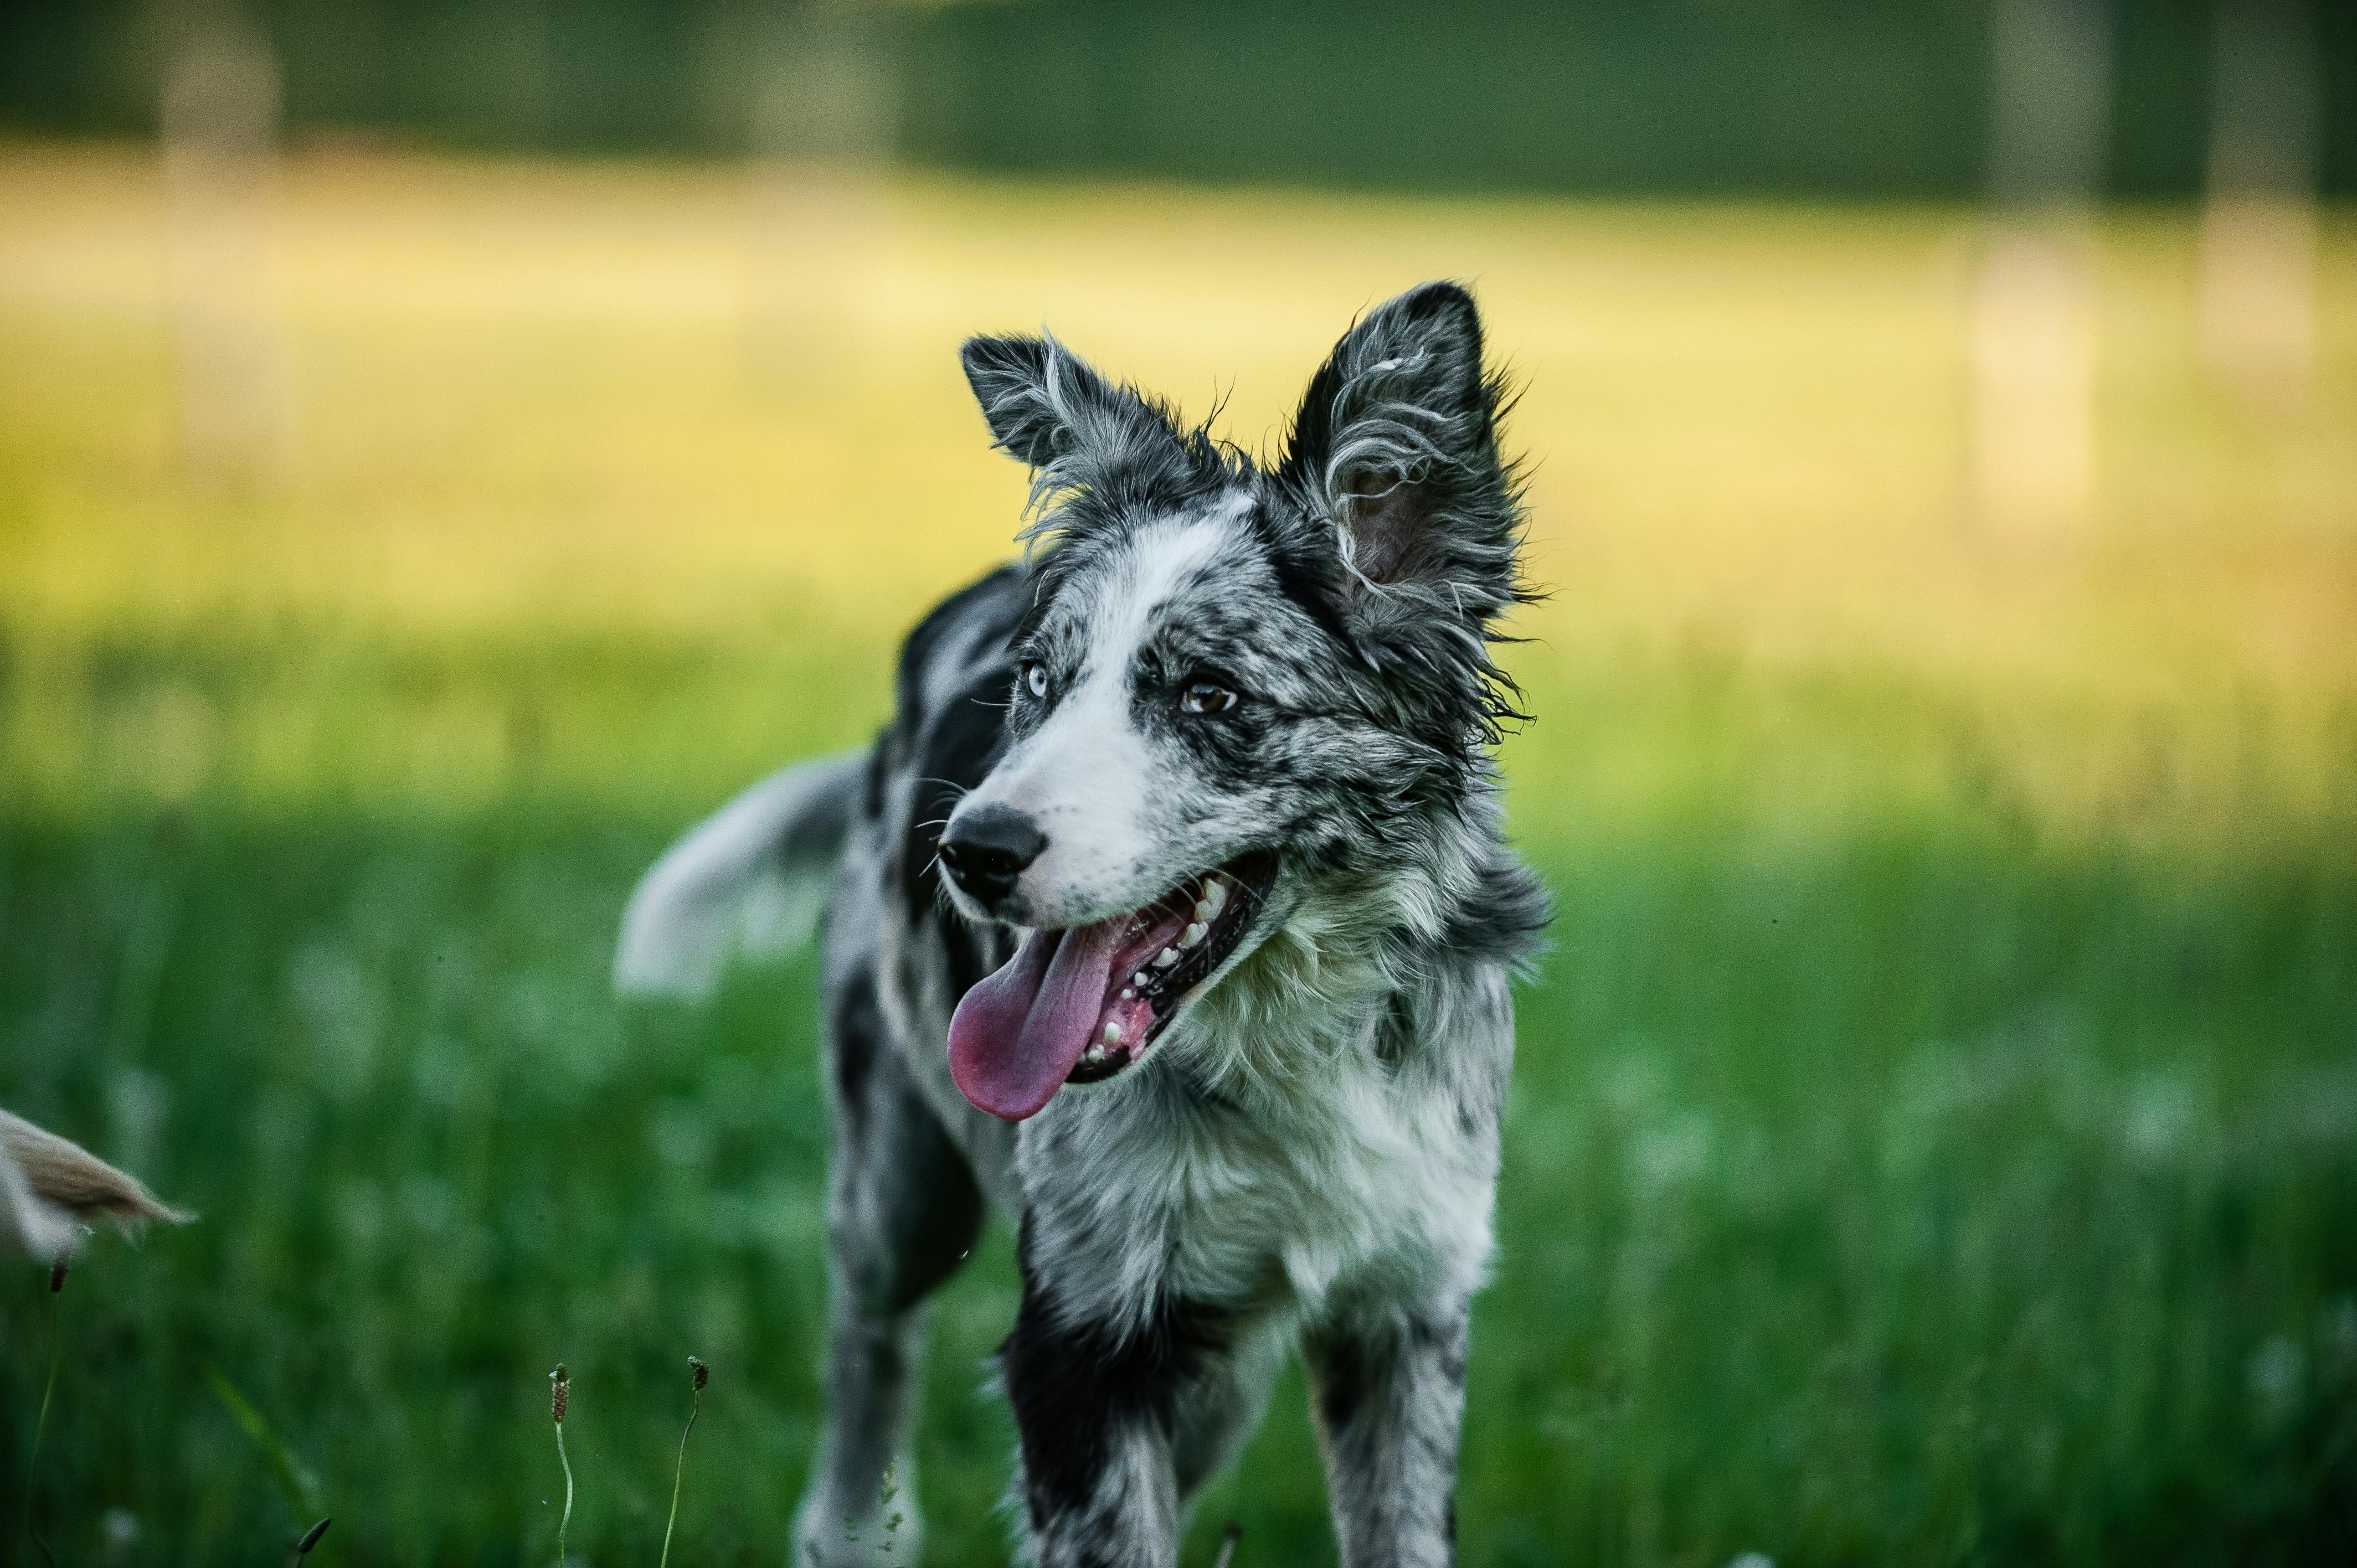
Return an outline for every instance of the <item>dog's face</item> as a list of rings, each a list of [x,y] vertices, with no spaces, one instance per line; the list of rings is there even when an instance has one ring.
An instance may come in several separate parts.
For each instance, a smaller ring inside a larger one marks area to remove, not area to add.
[[[983,816],[1019,816],[1044,837],[1037,854],[1001,894],[980,877],[959,892],[974,911],[1029,927],[1068,928],[1148,906],[1178,885],[1174,873],[1209,872],[1275,838],[1285,816],[1286,735],[1310,693],[1296,663],[1283,656],[1286,631],[1299,642],[1311,628],[1299,608],[1283,598],[1240,520],[1254,497],[1239,490],[1125,530],[1046,601],[1018,647],[1006,757],[961,809],[961,829]]]
[[[952,1031],[952,1064],[974,1103],[1009,1118],[1031,1114],[1064,1083],[1100,1081],[1126,1069],[1322,881],[1381,882],[1387,868],[1422,855],[1463,805],[1503,706],[1488,648],[1492,620],[1514,601],[1517,509],[1496,445],[1499,387],[1482,370],[1479,317],[1461,289],[1435,284],[1384,306],[1346,337],[1312,384],[1282,462],[1265,469],[1175,426],[1166,412],[1042,339],[976,339],[965,346],[966,369],[1001,444],[1040,475],[1037,604],[1017,639],[1003,758],[950,816],[940,846],[945,877],[962,913],[1029,929],[1018,957],[968,994]]]

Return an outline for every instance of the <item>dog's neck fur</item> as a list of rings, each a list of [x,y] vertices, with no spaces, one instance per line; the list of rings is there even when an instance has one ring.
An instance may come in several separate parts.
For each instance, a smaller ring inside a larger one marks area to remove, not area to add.
[[[1309,1068],[1370,1053],[1394,1069],[1402,1064],[1377,1036],[1397,1007],[1446,990],[1454,962],[1445,945],[1451,918],[1479,885],[1479,867],[1501,849],[1480,831],[1496,809],[1485,797],[1485,810],[1441,825],[1430,859],[1370,875],[1329,877],[1304,894],[1250,957],[1179,1026],[1179,1038],[1209,1087],[1221,1092],[1281,1095]],[[1398,1047],[1410,1054],[1433,1048],[1433,1041],[1411,1037]]]
[[[1371,1272],[1434,1273],[1469,1293],[1488,1255],[1497,1155],[1497,1109],[1512,1053],[1504,966],[1490,956],[1453,953],[1443,943],[1451,913],[1477,877],[1482,834],[1468,831],[1456,866],[1440,863],[1308,897],[1175,1031],[1160,1064],[1092,1093],[1063,1096],[1022,1130],[1017,1165],[1038,1274],[1059,1281],[1058,1308],[1076,1321],[1139,1327],[1171,1299],[1216,1301],[1278,1347]],[[1070,1171],[1121,1172],[1115,1181],[1075,1186]]]

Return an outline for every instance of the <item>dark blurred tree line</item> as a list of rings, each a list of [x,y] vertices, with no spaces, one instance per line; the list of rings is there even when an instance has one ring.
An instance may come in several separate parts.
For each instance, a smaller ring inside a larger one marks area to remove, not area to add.
[[[1009,171],[1134,172],[1201,178],[1422,188],[1912,196],[1971,195],[1987,186],[1995,0],[1012,0],[900,5],[692,0],[0,0],[0,127],[28,132],[141,134],[155,128],[162,57],[180,12],[231,13],[265,44],[276,68],[279,122],[289,137],[361,134],[448,147],[711,154],[888,150],[926,163]],[[2191,195],[2205,183],[2220,0],[2083,0],[2104,11],[2109,56],[2103,188],[2125,197]],[[2321,106],[2313,176],[2326,192],[2357,191],[2357,6],[2312,0],[2305,21]]]

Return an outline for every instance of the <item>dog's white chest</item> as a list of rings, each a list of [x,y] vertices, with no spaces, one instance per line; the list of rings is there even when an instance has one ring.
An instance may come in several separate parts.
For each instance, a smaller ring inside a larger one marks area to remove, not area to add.
[[[1180,1120],[1101,1100],[1071,1108],[1084,1115],[1045,1117],[1021,1155],[1032,1227],[1030,1260],[1073,1311],[1124,1318],[1164,1294],[1243,1306],[1286,1319],[1317,1316],[1336,1294],[1372,1285],[1383,1293],[1476,1283],[1490,1249],[1495,1146],[1468,1133],[1452,1097],[1423,1083],[1395,1081],[1371,1060],[1329,1066],[1312,1077]]]
[[[1370,1069],[1331,1085],[1308,1113],[1276,1121],[1236,1161],[1278,1209],[1268,1237],[1282,1262],[1286,1287],[1303,1307],[1315,1310],[1337,1289],[1372,1271],[1394,1281],[1478,1273],[1489,1251],[1493,1179],[1491,1165],[1469,1144],[1452,1112],[1438,1098],[1384,1082]],[[1215,1234],[1220,1217],[1212,1213],[1207,1228]]]

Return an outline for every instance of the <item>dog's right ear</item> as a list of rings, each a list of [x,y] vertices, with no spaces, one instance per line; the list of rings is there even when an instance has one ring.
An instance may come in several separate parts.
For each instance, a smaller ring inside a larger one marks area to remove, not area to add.
[[[1000,447],[1035,470],[1043,470],[1082,452],[1100,463],[1118,463],[1124,456],[1178,447],[1178,438],[1165,413],[1130,387],[1111,382],[1049,336],[972,337],[959,350],[967,379]]]
[[[1348,587],[1403,587],[1437,596],[1485,620],[1510,604],[1518,591],[1516,558],[1521,520],[1512,474],[1498,450],[1498,424],[1506,395],[1501,380],[1485,367],[1482,324],[1472,296],[1459,285],[1435,281],[1378,306],[1345,335],[1312,381],[1296,418],[1281,473],[1335,529]]]

